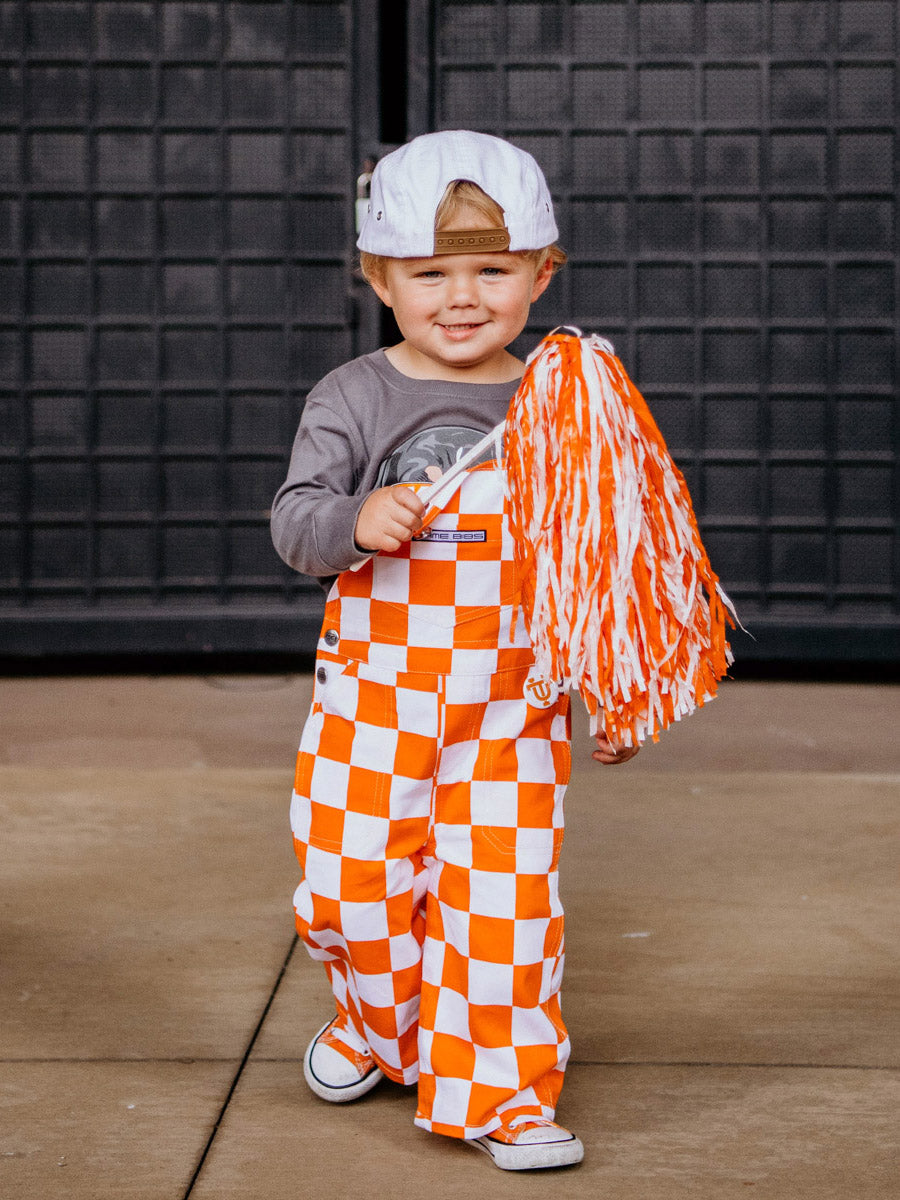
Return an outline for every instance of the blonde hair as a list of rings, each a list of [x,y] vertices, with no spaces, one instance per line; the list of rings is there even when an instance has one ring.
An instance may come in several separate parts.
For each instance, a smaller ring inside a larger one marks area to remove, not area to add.
[[[462,220],[476,218],[486,228],[504,226],[503,209],[475,183],[467,180],[457,180],[449,184],[435,214],[435,232],[446,232],[458,227],[457,223]],[[567,254],[559,245],[554,244],[540,249],[511,252],[533,264],[535,272],[549,259],[554,273],[567,262]],[[363,277],[368,281],[374,279],[379,282],[384,281],[386,264],[392,260],[388,257],[360,251],[360,267]]]

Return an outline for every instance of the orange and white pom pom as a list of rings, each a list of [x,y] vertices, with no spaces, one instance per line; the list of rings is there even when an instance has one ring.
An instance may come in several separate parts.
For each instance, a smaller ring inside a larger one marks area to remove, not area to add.
[[[512,401],[505,426],[507,508],[522,584],[522,607],[540,673],[580,692],[591,717],[591,733],[603,732],[617,746],[637,746],[712,697],[732,658],[725,631],[734,614],[702,545],[688,490],[644,401],[608,343],[596,336],[583,338],[561,330],[548,335],[529,358],[526,373]]]

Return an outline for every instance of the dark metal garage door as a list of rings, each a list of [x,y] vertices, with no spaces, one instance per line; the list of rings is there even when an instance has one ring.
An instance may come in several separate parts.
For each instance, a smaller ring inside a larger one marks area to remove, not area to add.
[[[308,644],[320,601],[314,586],[280,568],[267,533],[267,514],[307,389],[323,373],[357,350],[348,302],[353,166],[359,155],[351,115],[353,24],[349,2],[48,2],[0,2],[2,102],[0,227],[3,285],[0,508],[1,650],[8,654],[286,649]]]
[[[897,411],[896,113],[898,5],[892,0],[485,0],[382,0],[234,3],[0,0],[3,69],[0,203],[2,474],[0,489],[1,653],[285,650],[309,644],[320,602],[310,586],[282,571],[270,548],[265,517],[307,388],[333,364],[376,343],[378,318],[351,278],[354,184],[362,159],[425,129],[469,126],[505,135],[538,155],[551,180],[571,263],[539,305],[525,344],[562,319],[608,333],[648,398],[691,485],[712,558],[757,640],[740,651],[759,658],[896,660],[900,655],[900,427]]]
[[[535,153],[550,174],[572,263],[536,311],[535,335],[559,319],[608,333],[647,396],[689,480],[713,560],[758,641],[740,651],[758,657],[900,659],[900,424],[897,412],[896,106],[898,5],[891,0],[638,0],[475,3],[439,0],[436,19],[433,119],[437,128],[472,126],[504,135]]]

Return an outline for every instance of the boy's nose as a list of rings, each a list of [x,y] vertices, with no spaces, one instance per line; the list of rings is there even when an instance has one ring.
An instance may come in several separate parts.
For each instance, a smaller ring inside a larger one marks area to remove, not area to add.
[[[477,291],[473,281],[466,276],[453,276],[450,281],[450,286],[448,294],[448,302],[451,307],[470,307],[478,303]]]

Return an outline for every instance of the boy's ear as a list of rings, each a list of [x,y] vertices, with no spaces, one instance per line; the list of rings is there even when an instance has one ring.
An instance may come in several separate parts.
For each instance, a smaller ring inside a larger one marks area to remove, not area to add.
[[[548,257],[538,269],[535,278],[531,298],[533,304],[546,289],[553,275],[553,261]]]
[[[383,276],[377,277],[369,277],[368,282],[380,300],[388,307],[392,307],[389,290],[386,281]]]

